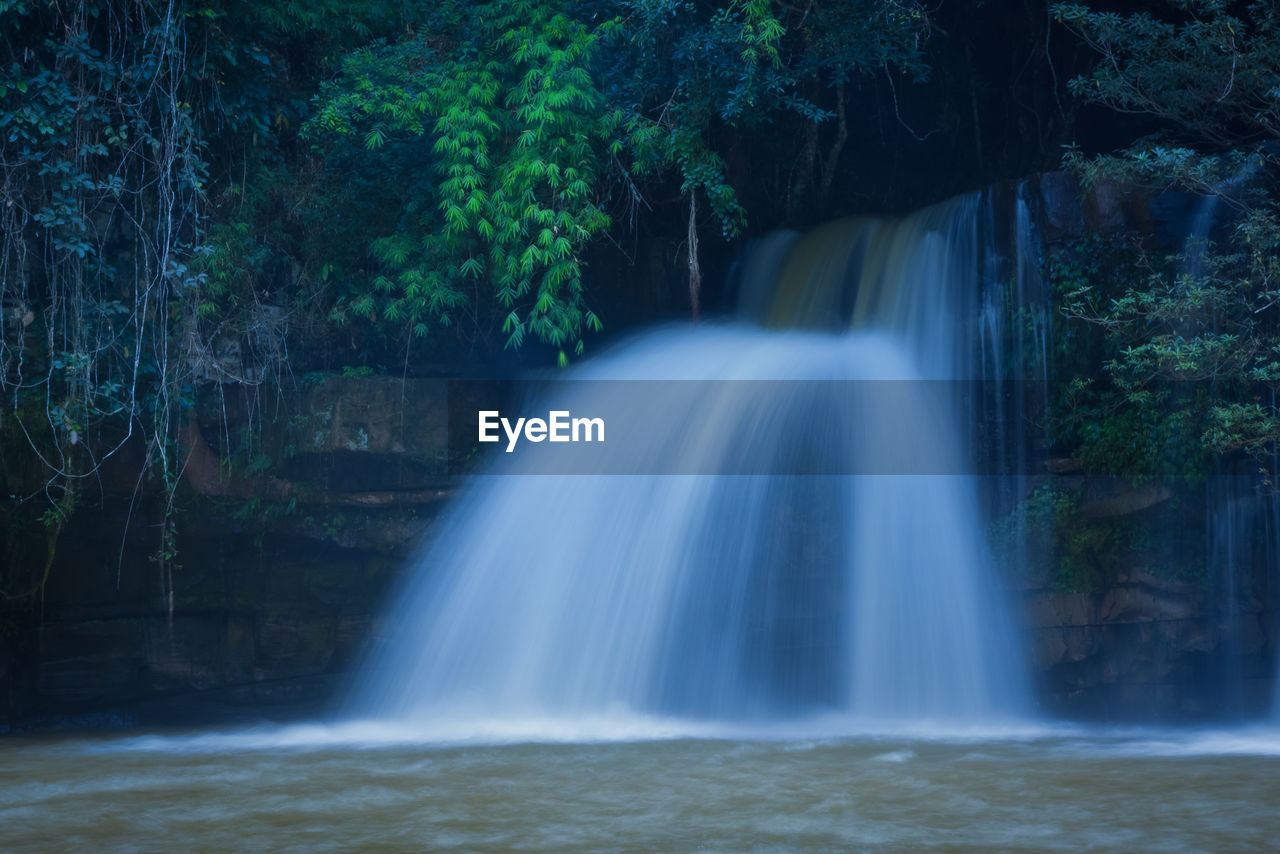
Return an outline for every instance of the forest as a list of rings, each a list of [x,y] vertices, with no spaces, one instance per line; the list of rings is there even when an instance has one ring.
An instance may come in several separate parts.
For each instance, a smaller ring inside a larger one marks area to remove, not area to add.
[[[1131,258],[1132,281],[1070,290],[1062,311],[1100,330],[1114,392],[1132,399],[1152,377],[1214,379],[1225,391],[1191,425],[1213,450],[1269,447],[1277,427],[1271,407],[1251,402],[1259,389],[1275,387],[1276,212],[1265,179],[1237,192],[1230,180],[1245,168],[1269,175],[1280,125],[1280,34],[1271,4],[1192,0],[1099,8],[1068,4],[857,2],[684,2],[270,3],[5,2],[0,103],[4,173],[0,374],[6,400],[6,470],[26,486],[42,477],[39,512],[63,513],[102,461],[128,442],[143,443],[151,478],[178,479],[182,414],[202,387],[217,383],[271,386],[313,370],[366,369],[420,374],[465,357],[571,361],[654,301],[627,289],[675,290],[662,307],[694,317],[711,304],[732,243],[779,226],[800,227],[841,214],[921,205],[959,190],[1041,169],[1070,168],[1086,183],[1107,179],[1227,195],[1239,213],[1233,245],[1205,259],[1193,288],[1182,287],[1146,259]],[[638,282],[639,251],[656,243],[668,282]]]
[[[1234,460],[1250,460],[1262,488],[1269,489],[1280,426],[1280,215],[1275,187],[1280,119],[1280,12],[1264,0],[1160,0],[1108,3],[708,0],[413,2],[7,2],[0,3],[0,376],[7,601],[25,609],[38,603],[63,526],[104,499],[103,474],[163,500],[151,558],[163,568],[176,556],[175,514],[191,497],[185,482],[196,405],[236,394],[264,401],[328,375],[424,377],[572,365],[644,321],[714,317],[732,305],[725,284],[743,246],[777,228],[802,229],[839,216],[902,212],[1001,181],[1062,169],[1080,188],[1121,187],[1127,193],[1178,191],[1219,200],[1227,215],[1201,245],[1160,249],[1130,234],[1091,236],[1039,259],[1054,294],[1055,395],[1050,454],[1108,475],[1200,477]],[[210,440],[221,470],[261,475],[272,462],[255,448],[252,420],[246,435]]]

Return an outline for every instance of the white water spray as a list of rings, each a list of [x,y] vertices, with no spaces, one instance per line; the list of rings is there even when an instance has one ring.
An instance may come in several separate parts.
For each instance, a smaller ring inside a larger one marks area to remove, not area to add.
[[[578,368],[573,378],[602,380],[543,403],[542,409],[623,412],[634,436],[618,466],[634,475],[546,475],[512,455],[470,486],[422,557],[392,616],[400,630],[376,653],[353,697],[356,715],[406,721],[425,730],[459,721],[581,720],[642,715],[720,722],[797,720],[832,715],[856,726],[985,725],[1025,713],[1029,694],[1011,625],[987,555],[973,477],[963,474],[967,431],[953,401],[922,380],[969,378],[974,360],[961,316],[978,322],[976,200],[970,197],[902,220],[841,223],[807,237],[773,242],[747,273],[743,303],[774,326],[854,327],[825,333],[732,325],[656,330]],[[852,381],[842,402],[807,399],[815,383],[794,383],[794,393],[761,398],[733,380]],[[658,409],[649,398],[627,399],[626,380],[726,380],[673,386]],[[799,456],[831,475],[747,474]],[[886,459],[917,459],[913,473],[861,474]],[[838,418],[808,418],[818,407]]]

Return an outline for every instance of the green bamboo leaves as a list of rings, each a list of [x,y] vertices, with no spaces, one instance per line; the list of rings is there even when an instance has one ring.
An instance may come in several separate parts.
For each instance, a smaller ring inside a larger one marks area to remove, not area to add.
[[[422,38],[379,51],[362,51],[347,61],[344,85],[330,89],[314,124],[320,130],[343,135],[362,128],[367,148],[379,149],[394,135],[426,138],[430,160],[421,166],[436,172],[436,198],[396,233],[374,241],[370,249],[385,271],[374,291],[350,303],[356,314],[412,324],[414,334],[427,335],[429,319],[448,325],[478,285],[490,290],[503,314],[501,327],[509,347],[518,347],[530,337],[557,348],[561,362],[582,351],[584,330],[601,328],[600,320],[586,305],[583,284],[583,248],[609,228],[611,220],[598,203],[602,179],[622,128],[621,113],[609,108],[589,69],[601,36],[614,22],[588,27],[543,3],[500,0],[475,8],[456,6],[452,18],[475,27],[446,54]]]

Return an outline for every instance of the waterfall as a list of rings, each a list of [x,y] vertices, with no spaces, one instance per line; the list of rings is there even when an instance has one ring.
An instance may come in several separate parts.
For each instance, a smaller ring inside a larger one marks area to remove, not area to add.
[[[1217,628],[1219,640],[1215,656],[1221,706],[1226,715],[1237,716],[1257,708],[1246,695],[1246,686],[1252,674],[1246,673],[1245,660],[1254,653],[1245,639],[1245,626],[1254,624],[1253,616],[1241,610],[1254,597],[1256,584],[1264,578],[1273,583],[1280,575],[1280,497],[1271,490],[1259,491],[1256,466],[1227,465],[1207,481],[1205,557],[1209,588],[1208,605]],[[1259,158],[1247,157],[1233,176],[1218,182],[1210,193],[1200,198],[1192,211],[1183,248],[1183,273],[1194,279],[1206,275],[1206,258],[1212,246],[1212,233],[1235,213],[1223,210],[1222,201],[1240,198],[1263,163]],[[1276,656],[1275,691],[1271,715],[1280,723],[1280,656]],[[1270,472],[1275,472],[1280,457],[1272,456]]]
[[[1253,716],[1272,699],[1257,692],[1263,679],[1262,654],[1267,633],[1262,615],[1274,612],[1274,603],[1266,608],[1262,591],[1270,590],[1273,597],[1275,580],[1280,572],[1280,499],[1268,489],[1259,487],[1257,473],[1250,464],[1241,464],[1209,477],[1206,484],[1206,561],[1208,589],[1207,606],[1217,639],[1214,659],[1215,693],[1223,713],[1229,717]],[[1280,705],[1272,702],[1273,716],[1280,719]]]
[[[1270,612],[1273,616],[1280,613],[1280,549],[1280,493],[1272,492],[1265,506],[1265,548],[1268,588],[1270,595]],[[1280,652],[1276,652],[1280,644],[1280,626],[1273,625],[1273,636],[1272,653],[1274,660],[1273,679],[1272,720],[1280,726]],[[1272,453],[1272,471],[1277,471],[1276,465],[1280,463],[1280,451]],[[1273,409],[1277,406],[1273,390],[1271,403]]]
[[[389,623],[397,628],[373,654],[352,696],[354,714],[401,720],[426,729],[443,721],[539,719],[566,722],[618,714],[713,722],[792,721],[831,715],[855,725],[982,724],[1027,714],[1030,696],[1012,620],[989,558],[971,459],[971,415],[949,381],[982,377],[979,337],[984,299],[979,223],[983,200],[970,195],[898,220],[860,219],[834,223],[806,235],[780,234],[761,242],[741,271],[738,321],[649,331],[574,369],[537,407],[607,414],[610,435],[580,472],[547,465],[579,453],[575,447],[501,456],[454,504],[400,592]]]
[[[1253,478],[1247,475],[1221,475],[1210,479],[1206,485],[1206,561],[1209,574],[1210,612],[1219,632],[1216,674],[1218,678],[1217,694],[1226,713],[1233,716],[1241,715],[1244,707],[1244,674],[1242,664],[1243,649],[1241,623],[1245,616],[1241,612],[1242,588],[1250,584],[1259,499],[1254,493]]]

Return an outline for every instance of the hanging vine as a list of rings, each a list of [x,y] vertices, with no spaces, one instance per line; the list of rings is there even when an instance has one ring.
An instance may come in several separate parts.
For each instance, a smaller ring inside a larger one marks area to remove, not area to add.
[[[35,485],[29,493],[10,495],[10,501],[46,506],[42,519],[52,532],[60,531],[76,495],[123,448],[140,445],[147,470],[171,492],[181,473],[176,441],[177,418],[190,384],[191,359],[182,351],[196,340],[180,331],[192,327],[201,278],[191,272],[205,224],[203,147],[191,106],[188,31],[179,5],[136,2],[52,5],[4,4],[6,65],[0,68],[0,283],[0,386],[5,406],[3,424],[9,443],[20,436],[29,449],[23,476],[8,481]],[[161,547],[161,569],[167,579],[173,550]]]

